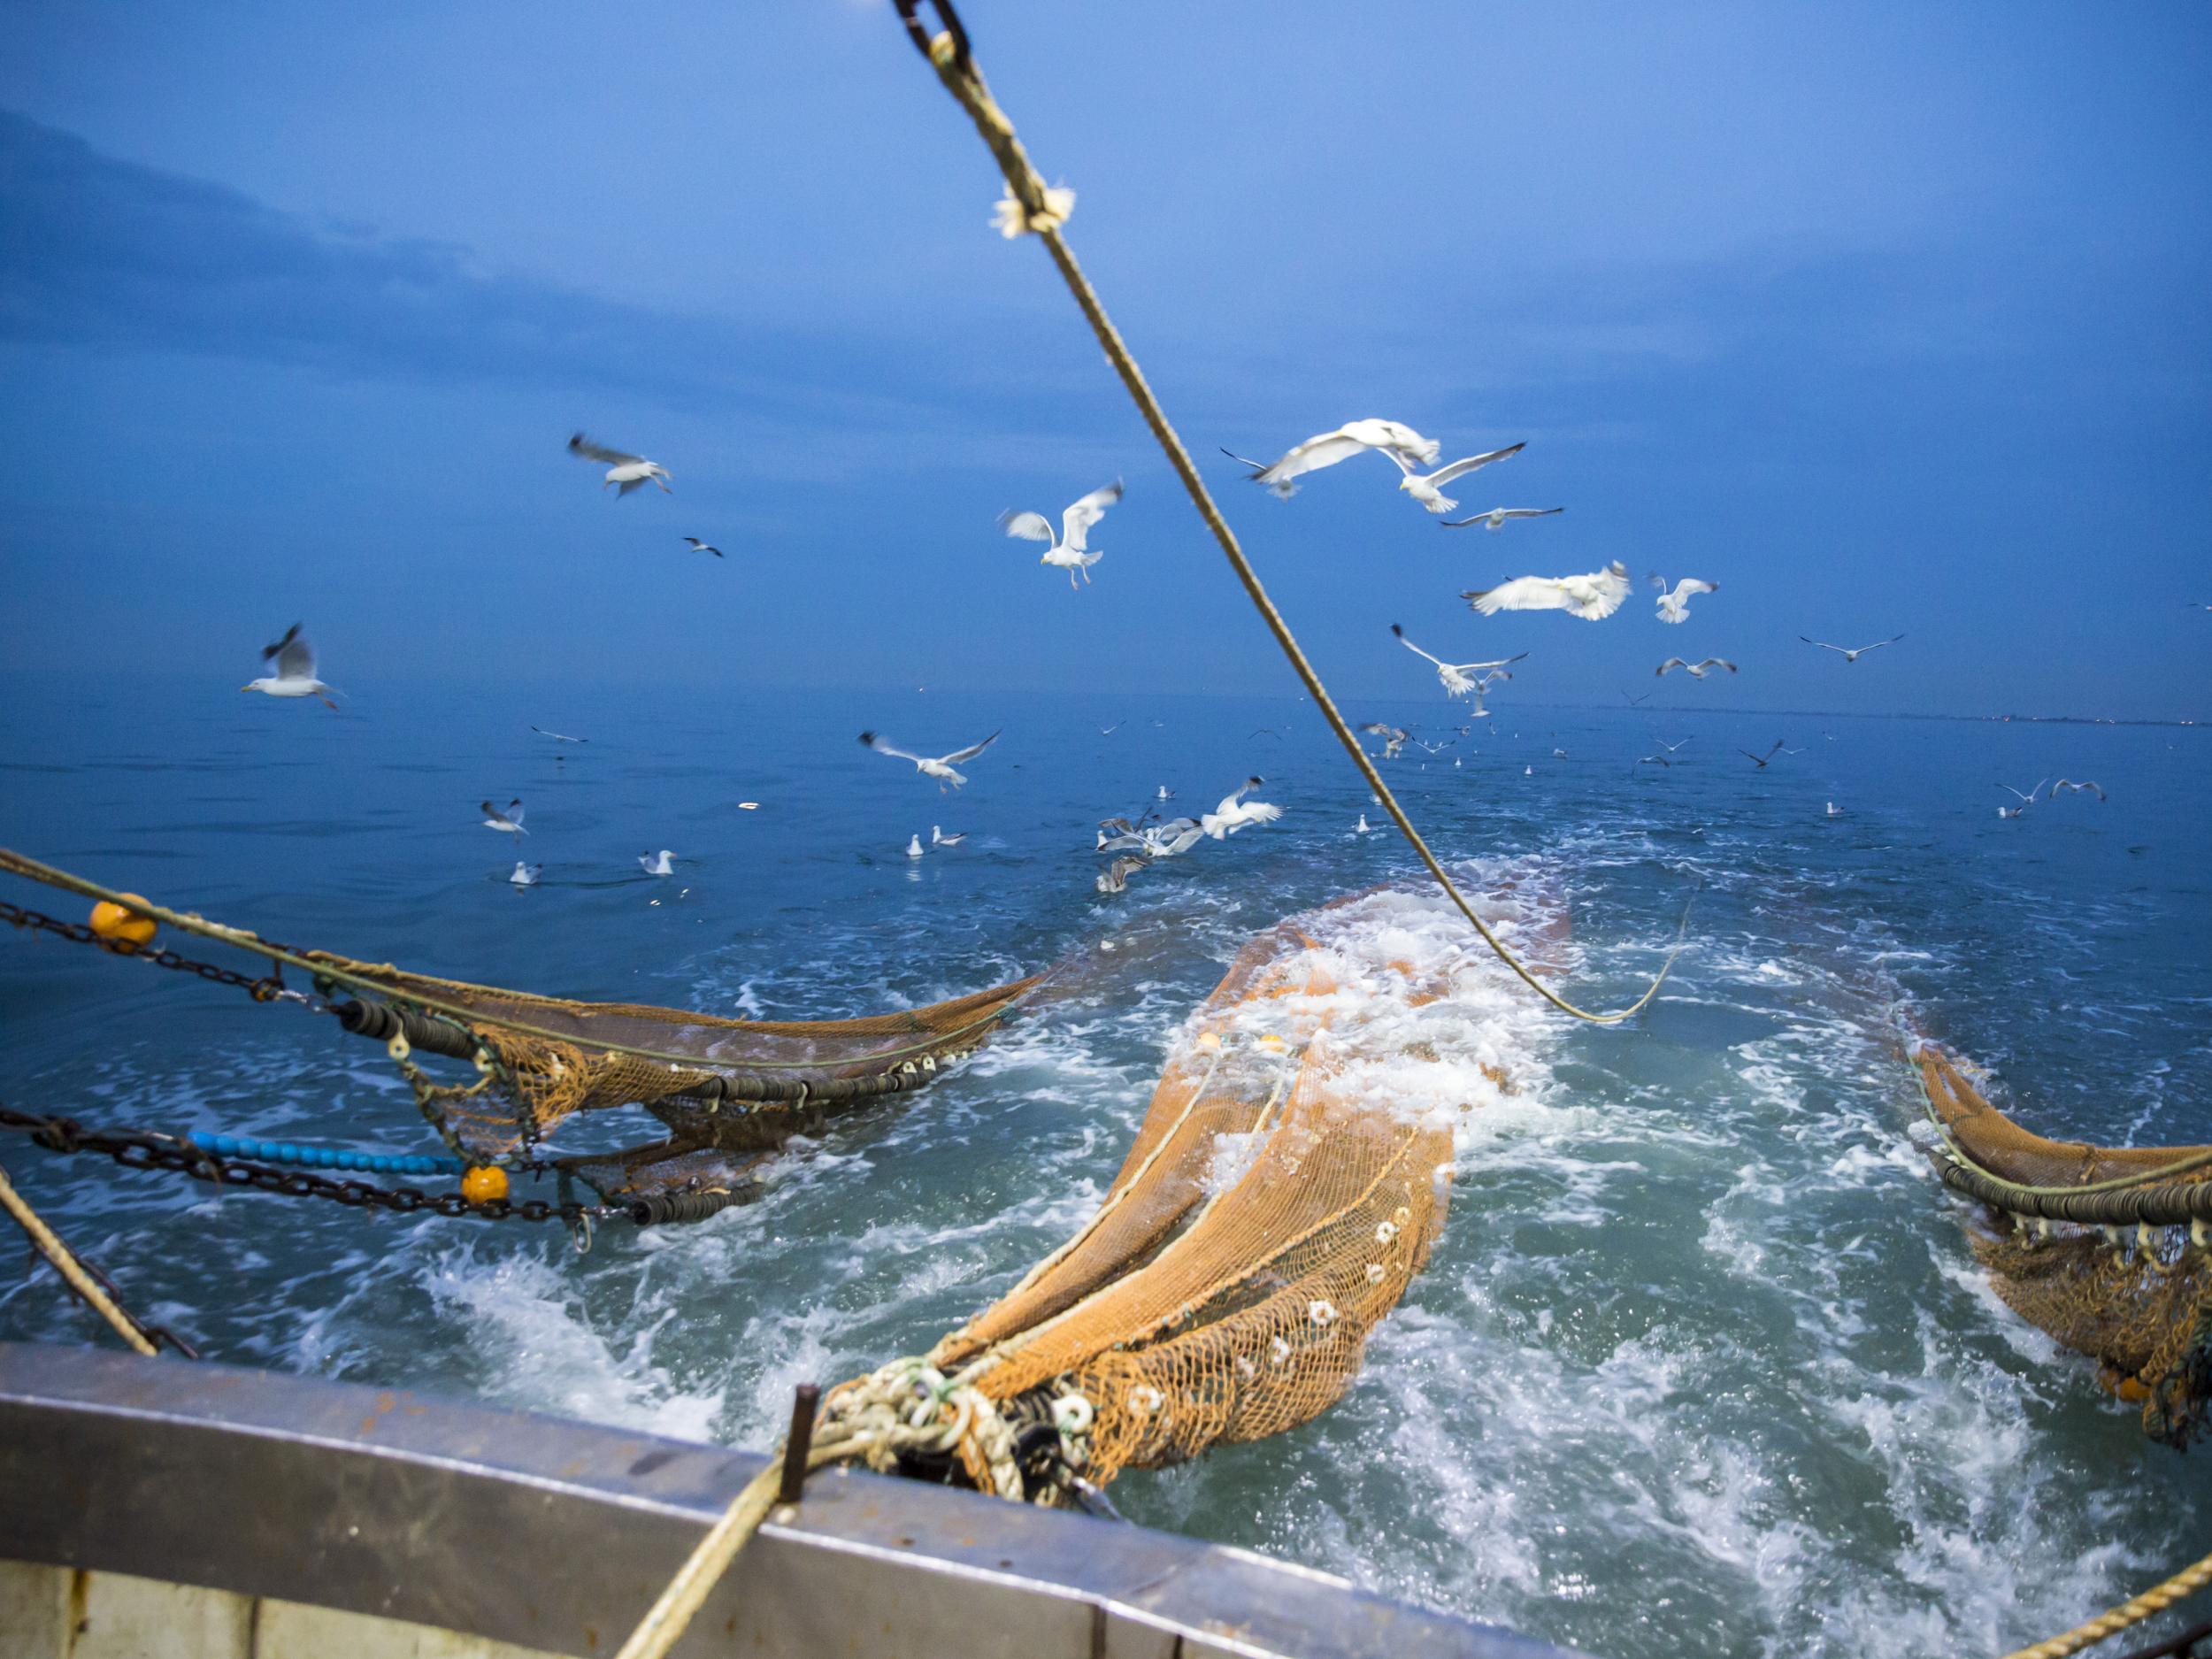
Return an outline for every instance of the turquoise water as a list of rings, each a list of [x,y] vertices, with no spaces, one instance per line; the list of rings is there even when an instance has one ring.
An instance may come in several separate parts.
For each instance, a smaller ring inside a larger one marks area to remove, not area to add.
[[[2141,1144],[2212,1139],[2208,734],[2200,730],[1554,710],[1504,703],[1440,762],[1409,749],[1389,771],[1440,847],[1481,879],[1515,876],[1571,926],[1571,991],[1592,1004],[1632,997],[1696,887],[1690,944],[1662,1002],[1627,1030],[1575,1028],[1501,985],[1473,1017],[1524,1090],[1463,1118],[1445,1237],[1342,1403],[1304,1430],[1116,1486],[1133,1519],[1252,1547],[1608,1655],[1996,1652],[2070,1624],[2208,1547],[2212,1496],[2204,1461],[2149,1446],[2090,1373],[1986,1294],[1950,1200],[1908,1142],[1917,1097],[1897,1043],[1909,1024],[1987,1065],[2018,1115],[2043,1132]],[[779,1164],[764,1199],[689,1231],[607,1230],[581,1258],[559,1231],[360,1213],[0,1148],[18,1184],[149,1313],[233,1363],[435,1389],[686,1435],[768,1444],[800,1379],[833,1380],[929,1344],[1076,1226],[1114,1172],[1175,1032],[1246,938],[1286,913],[1412,872],[1403,846],[1351,828],[1372,803],[1302,703],[834,693],[669,698],[603,689],[353,687],[342,713],[169,683],[86,699],[10,680],[0,729],[0,842],[285,940],[549,992],[780,1018],[853,1015],[960,993],[1066,958],[1067,989],[926,1094],[849,1118]],[[390,1153],[434,1150],[381,1051],[300,1011],[12,931],[0,935],[0,1101],[91,1121],[318,1140]],[[1194,812],[1256,769],[1286,818],[1139,875],[1118,900],[1092,891],[1091,826],[1168,786]],[[0,1289],[0,1337],[87,1342],[97,1333],[44,1274]],[[933,752],[1006,728],[954,796],[853,742],[863,726]],[[510,842],[479,826],[478,800],[523,797],[542,886],[511,890]],[[2061,772],[2107,787],[2000,822],[1996,786]],[[1442,699],[1359,706],[1354,718],[1454,723]],[[902,849],[934,822],[972,839],[916,862]],[[638,875],[634,855],[668,846],[680,860],[672,881]],[[1634,765],[1655,736],[1689,740],[1671,769]],[[8,882],[5,897],[73,916],[73,902]],[[1736,749],[1800,749],[1758,772]],[[592,739],[555,746],[532,723]]]

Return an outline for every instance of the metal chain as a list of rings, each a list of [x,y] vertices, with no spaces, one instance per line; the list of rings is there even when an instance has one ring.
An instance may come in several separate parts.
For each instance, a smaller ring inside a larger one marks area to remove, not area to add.
[[[380,1208],[401,1214],[426,1212],[449,1217],[472,1216],[489,1220],[558,1221],[577,1231],[617,1212],[611,1207],[530,1199],[518,1202],[503,1198],[472,1202],[459,1191],[434,1194],[411,1187],[385,1187],[357,1180],[334,1180],[313,1173],[215,1155],[175,1137],[140,1131],[105,1132],[88,1129],[68,1118],[26,1113],[0,1105],[0,1128],[28,1133],[34,1143],[56,1153],[103,1153],[127,1168],[186,1174],[217,1185],[245,1187],[289,1196],[324,1198],[352,1209]]]
[[[0,919],[18,927],[49,933],[73,942],[96,945],[112,954],[141,960],[158,967],[191,973],[211,982],[241,987],[258,1002],[294,1001],[321,1011],[326,1006],[318,1000],[286,987],[274,963],[267,974],[256,978],[215,964],[191,959],[170,949],[148,949],[127,941],[103,940],[88,925],[65,921],[9,902],[0,902]]]

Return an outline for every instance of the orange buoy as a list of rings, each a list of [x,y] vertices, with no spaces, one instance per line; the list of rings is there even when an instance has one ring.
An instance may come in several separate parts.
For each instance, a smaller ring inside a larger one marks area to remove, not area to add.
[[[469,1169],[463,1177],[461,1189],[464,1197],[472,1203],[485,1203],[508,1197],[510,1184],[505,1170],[495,1166],[479,1166]]]
[[[94,935],[108,943],[134,947],[150,943],[157,935],[157,925],[151,917],[124,904],[104,901],[95,904],[88,922]],[[147,902],[140,895],[126,894],[123,897],[142,906]]]

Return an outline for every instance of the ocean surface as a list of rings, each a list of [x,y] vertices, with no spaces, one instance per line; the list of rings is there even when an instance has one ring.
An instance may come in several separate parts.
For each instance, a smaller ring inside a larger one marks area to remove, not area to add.
[[[561,1229],[358,1212],[0,1145],[12,1177],[137,1307],[220,1359],[764,1447],[780,1434],[795,1382],[831,1382],[930,1345],[1075,1228],[1112,1177],[1175,1034],[1245,940],[1285,915],[1380,883],[1409,895],[1378,912],[1443,955],[1467,946],[1466,1042],[1498,1055],[1521,1091],[1465,1106],[1443,1239],[1341,1402],[1308,1427],[1113,1487],[1133,1520],[1255,1548],[1602,1655],[1994,1653],[2072,1625],[2212,1544],[2212,1447],[2184,1457],[2145,1442],[2131,1409],[1983,1286],[1954,1201],[1910,1145],[1918,1095],[1900,1045],[1917,1030],[1988,1068],[2000,1098],[2042,1133],[2139,1144],[2212,1140],[2212,732],[1495,704],[1455,749],[1386,769],[1437,847],[1480,886],[1508,881],[1569,931],[1562,987],[1591,1006],[1633,997],[1694,894],[1686,950],[1654,1008],[1623,1030],[1575,1026],[1502,979],[1425,891],[1350,768],[1303,702],[839,692],[761,695],[352,684],[342,711],[162,681],[53,687],[0,681],[0,844],[279,939],[547,993],[772,1018],[848,1017],[952,995],[1065,960],[1064,988],[928,1091],[853,1115],[777,1163],[761,1199],[689,1230],[607,1226],[583,1256]],[[395,1152],[436,1150],[382,1051],[303,1011],[15,930],[0,930],[0,1102],[100,1124],[227,1131]],[[1093,826],[1172,788],[1171,811],[1204,810],[1253,771],[1286,816],[1095,894]],[[0,1288],[0,1338],[83,1343],[105,1335],[42,1271]],[[1004,729],[954,795],[853,741],[864,726],[935,753]],[[474,808],[519,795],[542,885],[511,888],[515,849]],[[1354,706],[1440,740],[1467,715],[1441,698]],[[2001,790],[2060,773],[2105,786],[2000,820]],[[76,901],[4,879],[7,899],[76,918]],[[635,856],[665,846],[677,876],[645,878]],[[910,861],[934,823],[968,841]],[[1787,744],[1763,771],[1738,752]]]

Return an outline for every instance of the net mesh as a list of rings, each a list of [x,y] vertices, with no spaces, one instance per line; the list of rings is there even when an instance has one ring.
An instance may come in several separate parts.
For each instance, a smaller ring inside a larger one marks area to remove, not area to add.
[[[1453,953],[1426,967],[1375,953],[1392,911],[1413,901],[1388,891],[1357,896],[1282,925],[1250,942],[1180,1036],[1122,1167],[1092,1219],[997,1302],[937,1345],[925,1363],[965,1378],[1011,1422],[1049,1418],[1054,1403],[1081,1396],[1080,1473],[1101,1484],[1127,1468],[1171,1464],[1219,1443],[1256,1440],[1305,1423],[1337,1400],[1358,1371],[1369,1336],[1425,1263],[1445,1212],[1455,1121],[1461,1109],[1508,1086],[1499,1065],[1455,1050],[1455,1066],[1439,1065],[1445,1029],[1420,1013],[1454,994],[1456,975],[1472,971]],[[990,1475],[962,1448],[968,1478],[990,1490]]]
[[[2069,1347],[2101,1361],[2101,1379],[2119,1397],[2142,1404],[2145,1432],[2168,1444],[2184,1448],[2205,1431],[2212,1409],[2212,1250],[2204,1243],[2202,1225],[2113,1230],[2012,1215],[1997,1228],[1976,1228],[1972,1246],[1997,1294],[2020,1315]],[[1924,1044],[1916,1057],[1930,1104],[1960,1151],[1978,1167],[2011,1182],[2044,1187],[2072,1187],[2158,1171],[2204,1148],[2119,1148],[2047,1140],[2022,1129],[1987,1101],[1948,1054]],[[2174,1179],[2202,1181],[2212,1170],[2200,1170]]]

